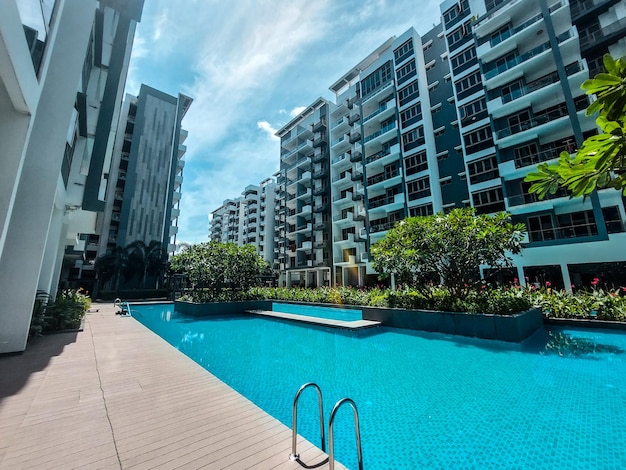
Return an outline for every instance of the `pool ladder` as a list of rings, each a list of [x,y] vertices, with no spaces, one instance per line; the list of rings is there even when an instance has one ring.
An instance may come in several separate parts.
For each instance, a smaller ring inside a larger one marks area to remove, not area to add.
[[[115,312],[118,314],[124,316],[131,316],[130,304],[126,300],[126,302],[121,301],[121,299],[117,298],[114,301],[114,306],[120,308],[120,312]]]
[[[357,408],[353,400],[349,398],[343,398],[336,403],[331,412],[329,423],[328,436],[329,449],[328,456],[329,470],[334,470],[334,446],[333,425],[336,414],[340,407],[346,403],[350,405],[353,411],[355,427],[356,440],[358,464],[358,469],[363,470],[359,420]],[[297,407],[298,401],[302,393],[306,388],[313,387],[317,391],[320,420],[321,450],[325,452],[325,438],[323,412],[323,406],[322,393],[320,387],[314,383],[310,382],[302,385],[296,394],[293,402],[292,423],[292,452],[288,458],[293,461],[299,461],[299,455],[297,452]]]

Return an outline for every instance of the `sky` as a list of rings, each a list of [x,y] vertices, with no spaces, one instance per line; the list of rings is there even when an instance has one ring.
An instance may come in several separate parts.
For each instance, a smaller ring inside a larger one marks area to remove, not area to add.
[[[320,96],[334,102],[334,94],[327,88],[391,36],[399,36],[411,26],[421,35],[440,22],[439,0],[216,0],[146,0],[142,20],[137,26],[125,92],[137,95],[142,82],[176,97],[179,91],[195,99],[183,121],[183,128],[188,130],[186,161],[180,208],[178,242],[198,243],[208,241],[208,214],[219,207],[224,200],[239,197],[247,185],[258,183],[279,170],[280,142],[274,133]]]

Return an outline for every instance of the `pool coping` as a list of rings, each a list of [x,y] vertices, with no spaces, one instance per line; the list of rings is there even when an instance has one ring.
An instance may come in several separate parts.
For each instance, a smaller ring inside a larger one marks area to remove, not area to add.
[[[245,313],[260,316],[274,318],[310,324],[325,326],[335,328],[340,328],[352,330],[359,330],[378,327],[381,326],[381,321],[361,320],[346,321],[330,319],[275,311],[263,310],[246,310]]]

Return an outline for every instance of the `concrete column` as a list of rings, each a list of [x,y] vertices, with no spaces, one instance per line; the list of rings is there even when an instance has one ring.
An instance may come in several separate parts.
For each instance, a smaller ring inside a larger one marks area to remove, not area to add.
[[[527,285],[523,269],[523,265],[522,267],[519,263],[516,267],[518,280],[520,285],[524,287],[527,287]]]
[[[565,290],[571,293],[572,291],[572,283],[567,263],[561,263],[560,266],[561,268],[564,285]]]
[[[64,153],[66,136],[74,104],[96,8],[96,0],[67,0],[60,3],[56,21],[51,30],[45,55],[42,73],[41,94],[32,122],[30,134],[24,155],[24,161],[6,235],[5,245],[0,260],[0,303],[2,310],[0,317],[0,353],[17,352],[25,350],[34,299],[36,292],[52,215],[58,177],[60,173]]]
[[[65,232],[63,232],[63,220],[64,210],[54,207],[45,247],[40,276],[38,282],[38,290],[42,290],[50,294],[54,298],[52,290],[56,290],[55,282],[58,283],[58,279],[54,278],[55,267],[58,257],[58,251],[64,249]]]

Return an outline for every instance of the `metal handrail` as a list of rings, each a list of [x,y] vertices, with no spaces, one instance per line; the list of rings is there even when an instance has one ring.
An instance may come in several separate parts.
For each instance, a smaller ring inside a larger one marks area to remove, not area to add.
[[[363,470],[363,464],[362,457],[360,433],[358,413],[356,405],[352,399],[348,398],[344,398],[338,401],[331,412],[329,423],[329,470],[334,470],[334,453],[333,430],[333,425],[335,416],[338,410],[344,403],[348,403],[352,408],[354,417],[356,438],[358,465],[359,470]]]
[[[305,389],[309,387],[313,387],[317,390],[320,419],[321,449],[325,452],[325,436],[324,427],[323,410],[322,393],[320,388],[316,383],[309,382],[302,385],[296,394],[293,402],[292,421],[292,452],[289,456],[289,460],[295,461],[299,459],[299,455],[297,452],[297,405],[300,396]]]

